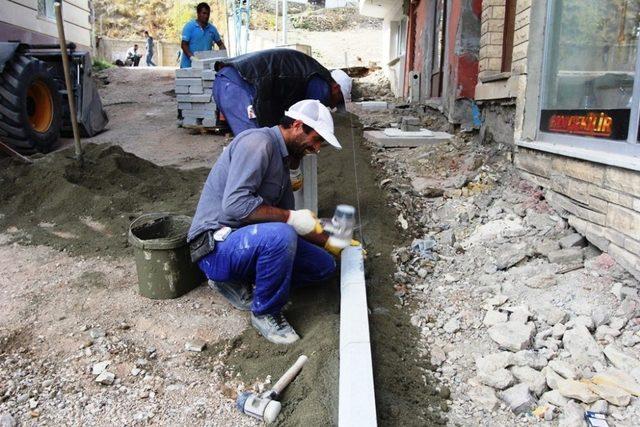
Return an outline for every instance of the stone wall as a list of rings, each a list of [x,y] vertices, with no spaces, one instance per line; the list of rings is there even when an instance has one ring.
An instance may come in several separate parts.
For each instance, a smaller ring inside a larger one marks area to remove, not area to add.
[[[608,253],[621,265],[640,280],[640,172],[634,171],[537,151],[519,147],[514,161],[524,178],[544,188],[547,201],[580,233],[601,250]]]
[[[500,73],[501,69],[501,64],[504,26],[505,12],[505,0],[484,0],[482,4],[481,27],[479,62],[479,79],[492,74]]]

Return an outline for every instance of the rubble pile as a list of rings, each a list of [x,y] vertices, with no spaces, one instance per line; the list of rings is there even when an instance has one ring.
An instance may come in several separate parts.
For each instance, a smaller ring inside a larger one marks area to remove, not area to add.
[[[407,244],[394,250],[393,256],[398,266],[394,279],[398,303],[415,309],[411,322],[420,329],[425,357],[428,353],[437,377],[451,389],[449,420],[453,425],[483,424],[488,419],[490,425],[512,425],[551,421],[562,426],[582,426],[585,409],[605,414],[610,425],[632,425],[640,414],[640,304],[638,281],[573,230],[546,202],[542,191],[519,178],[511,166],[507,147],[481,144],[472,134],[458,134],[450,143],[415,149],[376,150],[373,161],[383,170],[380,186],[389,192],[389,202],[398,210],[397,225],[407,238]]]
[[[375,99],[376,100],[386,100],[390,101],[396,99],[391,89],[390,82],[382,69],[375,71],[364,77],[353,79],[352,94],[351,92],[352,101],[359,101]]]

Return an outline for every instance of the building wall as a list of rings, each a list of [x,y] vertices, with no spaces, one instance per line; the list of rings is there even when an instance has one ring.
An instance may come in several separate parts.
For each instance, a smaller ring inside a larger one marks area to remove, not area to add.
[[[38,0],[0,0],[0,41],[17,40],[27,43],[57,43],[57,28],[54,19],[44,16],[38,12]],[[92,30],[90,9],[88,0],[65,1],[62,8],[64,20],[65,35],[68,42],[76,43],[81,49],[90,50],[91,46],[91,34]]]
[[[514,161],[524,178],[544,187],[546,199],[580,233],[601,250],[608,253],[621,265],[640,280],[640,172],[566,157],[524,148],[519,148]]]

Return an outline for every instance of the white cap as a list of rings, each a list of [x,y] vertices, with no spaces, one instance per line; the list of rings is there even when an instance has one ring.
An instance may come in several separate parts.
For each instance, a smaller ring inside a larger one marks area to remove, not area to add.
[[[338,149],[342,148],[334,134],[334,123],[329,109],[317,100],[302,100],[291,106],[284,114],[289,117],[295,120],[299,120],[313,129],[327,142],[334,147]]]
[[[332,77],[340,87],[345,101],[351,101],[352,78],[346,73],[340,69],[335,69],[330,72]]]

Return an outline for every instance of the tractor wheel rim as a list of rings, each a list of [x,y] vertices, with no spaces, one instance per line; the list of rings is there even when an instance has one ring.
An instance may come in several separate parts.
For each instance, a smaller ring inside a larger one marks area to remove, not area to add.
[[[53,108],[53,98],[50,89],[43,81],[37,80],[30,85],[27,92],[28,110],[29,121],[32,128],[37,132],[44,133],[48,131],[53,121],[53,117],[54,113]]]

